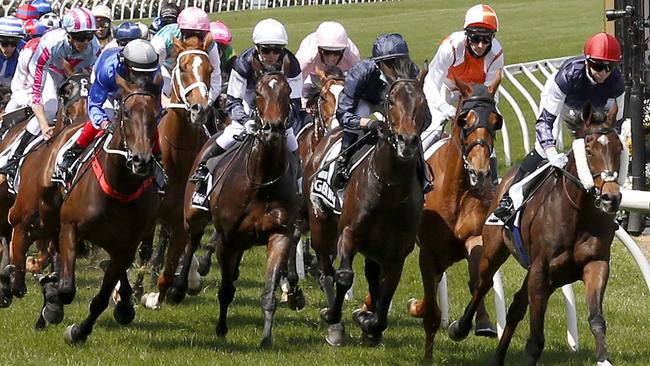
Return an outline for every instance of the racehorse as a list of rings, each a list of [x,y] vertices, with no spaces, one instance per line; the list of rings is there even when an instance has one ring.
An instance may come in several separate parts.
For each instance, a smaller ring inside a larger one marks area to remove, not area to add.
[[[422,80],[427,71],[422,72],[417,80],[408,78],[408,73],[399,68],[399,73],[386,76],[390,82],[385,101],[386,122],[378,132],[378,143],[368,157],[353,171],[347,186],[340,218],[324,207],[316,207],[312,199],[308,200],[308,209],[313,248],[316,252],[322,274],[322,284],[327,294],[332,293],[331,284],[334,276],[336,283],[336,293],[328,298],[329,307],[321,310],[321,317],[330,325],[326,339],[330,344],[339,345],[344,342],[344,328],[341,323],[341,310],[345,294],[352,285],[354,276],[352,265],[355,254],[359,252],[365,255],[365,272],[369,287],[369,294],[366,298],[366,310],[356,310],[353,317],[363,330],[363,342],[370,346],[378,345],[387,326],[388,308],[400,279],[405,258],[414,248],[417,230],[422,215],[423,195],[422,179],[418,173],[421,147],[419,136],[424,126],[427,111],[425,98],[422,88]],[[325,153],[339,134],[329,134],[319,145],[306,166],[303,190],[310,193],[311,178],[319,167]],[[337,254],[340,258],[340,267],[333,276],[332,260]]]
[[[13,285],[7,281],[3,282],[0,298],[0,307],[9,305],[12,296],[22,297],[26,293],[25,278],[26,260],[30,271],[39,272],[50,262],[49,240],[37,240],[39,256],[35,259],[30,257],[25,258],[25,254],[30,244],[39,236],[35,235],[30,242],[19,245],[13,245],[12,257],[14,258],[11,265],[3,270],[1,277],[8,277],[11,273]],[[66,125],[81,123],[87,120],[87,97],[90,84],[90,75],[80,73],[68,73],[66,79],[58,89],[58,109],[56,117],[55,134],[59,134]],[[46,145],[40,145],[26,155],[24,165],[29,167],[21,170],[21,181],[31,182],[23,186],[30,186],[33,179],[37,179],[33,173],[41,171],[42,165],[43,151],[48,149]],[[0,177],[0,217],[8,218],[10,208],[14,205],[15,195],[9,192],[5,175]],[[24,130],[26,122],[15,125],[8,133],[5,139],[0,142],[0,152],[8,146],[17,138],[20,132]],[[12,235],[12,228],[8,220],[0,220],[0,233],[8,242]],[[8,287],[13,286],[13,291]],[[37,205],[38,201],[32,202]]]
[[[158,286],[160,295],[156,307],[164,300],[168,286],[172,282],[178,259],[189,240],[183,226],[183,209],[181,203],[184,197],[185,187],[195,158],[208,138],[204,128],[209,112],[208,96],[212,69],[207,52],[212,44],[212,37],[207,37],[201,42],[194,38],[184,41],[174,39],[174,52],[177,56],[172,74],[172,93],[170,102],[158,126],[158,130],[163,166],[168,178],[164,196],[159,208],[158,217],[162,225],[170,232],[170,251],[166,257],[165,272],[159,277]],[[142,244],[140,260],[142,265],[150,260],[152,252],[153,233]],[[136,290],[142,286],[143,275],[140,271],[135,283]],[[166,248],[157,248],[163,258]]]
[[[264,316],[262,347],[270,347],[272,343],[272,327],[276,305],[275,290],[278,285],[281,271],[285,265],[299,205],[296,184],[298,163],[287,147],[285,131],[289,122],[290,104],[290,87],[282,71],[265,72],[260,62],[254,62],[253,66],[257,73],[256,102],[253,112],[253,118],[257,124],[256,128],[248,133],[239,146],[220,161],[212,174],[214,185],[210,198],[210,211],[217,235],[217,252],[221,273],[221,282],[218,294],[220,313],[216,331],[218,337],[225,337],[228,331],[227,320],[228,308],[234,297],[235,292],[234,281],[239,277],[239,265],[244,252],[255,245],[267,245],[267,263],[264,288],[261,298],[261,305]],[[181,272],[170,291],[175,296],[182,297],[187,289],[189,265],[192,254],[199,245],[203,230],[211,217],[205,212],[191,207],[191,196],[195,184],[188,183],[185,199],[185,220],[192,242],[185,255]],[[289,67],[286,59],[283,67]]]
[[[517,325],[523,318],[530,304],[530,334],[525,348],[528,365],[536,365],[544,348],[544,319],[549,297],[558,287],[580,280],[584,282],[591,331],[595,338],[598,365],[610,365],[605,337],[606,326],[602,311],[602,303],[609,274],[609,262],[613,237],[617,226],[614,219],[621,200],[620,184],[624,179],[627,164],[620,163],[628,157],[614,128],[617,107],[612,108],[608,114],[595,110],[587,103],[582,114],[584,121],[576,136],[565,170],[549,166],[525,204],[520,214],[521,244],[515,244],[512,232],[500,226],[485,225],[483,229],[483,253],[480,260],[477,282],[472,291],[472,298],[461,318],[447,329],[453,340],[462,340],[471,328],[473,315],[480,301],[492,285],[492,276],[512,253],[528,271],[520,290],[516,293],[507,313],[507,322],[495,356],[494,364],[503,364],[507,350]],[[504,194],[516,172],[512,169],[498,187],[498,199]],[[494,199],[490,209],[494,210],[499,200]]]
[[[480,237],[483,224],[488,214],[488,208],[494,197],[495,191],[491,180],[489,158],[494,146],[495,135],[502,123],[502,117],[496,109],[494,97],[501,79],[499,75],[489,87],[479,84],[469,85],[459,80],[455,80],[462,95],[452,126],[452,133],[428,160],[435,178],[433,190],[426,195],[424,211],[419,231],[419,263],[424,289],[424,298],[419,301],[412,298],[409,302],[409,313],[413,316],[422,317],[426,336],[425,347],[425,358],[431,360],[435,335],[440,326],[441,314],[437,301],[438,284],[447,268],[461,259],[467,259],[469,263],[470,281],[470,289],[475,281],[481,252]],[[496,336],[496,332],[491,324],[483,303],[481,303],[476,333]]]
[[[4,112],[5,108],[10,100],[11,98],[12,92],[10,87],[6,86],[0,86],[0,114]]]

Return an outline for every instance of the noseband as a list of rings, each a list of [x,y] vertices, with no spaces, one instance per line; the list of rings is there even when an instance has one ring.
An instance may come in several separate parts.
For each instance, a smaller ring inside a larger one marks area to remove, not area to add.
[[[204,81],[200,79],[197,68],[193,64],[194,74],[197,79],[198,80],[188,86],[184,86],[182,80],[181,73],[179,65],[182,57],[190,55],[199,55],[204,56],[209,59],[209,54],[202,50],[188,50],[180,53],[177,57],[175,66],[172,72],[173,79],[172,84],[172,92],[184,103],[172,103],[168,104],[167,108],[176,108],[190,110],[190,104],[187,99],[187,95],[193,90],[198,88],[202,96],[208,97],[210,89]],[[198,56],[193,56],[194,58]]]

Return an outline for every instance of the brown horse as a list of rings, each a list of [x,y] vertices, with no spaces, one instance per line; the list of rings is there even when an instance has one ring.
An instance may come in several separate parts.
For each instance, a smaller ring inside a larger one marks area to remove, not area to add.
[[[483,254],[480,260],[477,282],[472,292],[472,298],[461,318],[450,326],[448,331],[451,338],[455,340],[463,339],[468,333],[472,324],[472,318],[480,301],[492,285],[492,276],[511,253],[522,263],[529,264],[528,272],[507,313],[507,323],[498,347],[494,363],[503,365],[507,350],[517,325],[523,318],[530,304],[530,335],[526,345],[527,365],[536,365],[544,348],[544,320],[549,296],[559,287],[582,279],[585,285],[590,327],[596,341],[597,360],[599,365],[610,365],[605,338],[606,327],[602,312],[602,303],[609,274],[610,250],[616,226],[614,216],[618,209],[621,197],[618,177],[623,147],[614,127],[616,112],[615,106],[606,117],[604,112],[594,111],[588,103],[583,110],[584,123],[576,137],[583,147],[575,143],[565,170],[550,167],[521,212],[521,230],[522,246],[516,249],[512,233],[501,226],[485,225],[483,231]],[[500,198],[509,186],[515,171],[511,169],[498,188]],[[494,200],[490,210],[494,209],[499,200]]]
[[[71,74],[60,86],[58,92],[59,103],[55,127],[55,134],[59,134],[66,125],[87,121],[87,106],[86,97],[90,86],[88,74]],[[25,253],[33,241],[38,239],[38,235],[32,235],[32,240],[22,246],[14,247],[12,265],[3,271],[4,273],[0,278],[9,275],[10,271],[13,277],[11,285],[6,281],[7,288],[2,284],[0,299],[0,307],[9,305],[12,295],[22,297],[26,292],[25,279],[26,259],[31,271],[37,272],[44,268],[50,260],[49,240],[37,240],[39,253],[38,258],[25,258]],[[21,181],[30,182],[21,186],[27,187],[32,186],[33,172],[42,168],[43,151],[48,149],[48,144],[36,147],[26,155],[21,173]],[[3,174],[0,178],[0,217],[8,218],[10,209],[14,204],[16,196],[9,192],[6,178]],[[9,131],[5,139],[0,142],[0,151],[4,149],[16,139],[21,131],[25,128],[26,122],[18,124]],[[12,235],[12,228],[8,220],[0,220],[0,233],[8,242]],[[9,286],[13,286],[13,290],[9,290]]]
[[[235,291],[234,282],[239,274],[239,265],[244,252],[255,245],[265,245],[268,249],[265,283],[261,301],[264,318],[263,338],[260,346],[267,347],[272,346],[272,328],[276,304],[275,291],[290,248],[290,241],[299,207],[298,197],[296,193],[297,161],[287,148],[285,135],[290,111],[290,87],[282,72],[270,72],[259,76],[256,88],[256,106],[252,115],[258,125],[255,131],[250,132],[238,148],[220,161],[213,173],[214,188],[210,196],[211,214],[218,240],[217,251],[221,272],[221,283],[218,294],[220,314],[216,330],[218,336],[223,337],[228,333],[227,318],[228,308],[234,297]],[[192,239],[184,259],[181,272],[170,292],[182,297],[187,287],[191,255],[199,245],[203,230],[211,217],[205,212],[191,207],[191,196],[195,184],[189,183],[186,191],[185,208],[186,224]],[[258,74],[262,71],[256,68]]]
[[[210,89],[210,78],[212,69],[207,52],[212,44],[212,37],[206,37],[204,42],[200,42],[195,38],[183,41],[174,38],[174,52],[177,56],[173,72],[171,100],[158,126],[158,130],[163,166],[168,177],[167,187],[158,212],[158,218],[170,235],[170,251],[166,257],[165,272],[159,277],[158,288],[160,293],[159,304],[165,299],[167,289],[172,282],[177,263],[183,249],[189,240],[183,226],[183,211],[181,203],[184,197],[186,183],[195,158],[208,138],[204,128],[209,113],[208,93]],[[147,263],[151,257],[153,233],[142,244],[140,260]],[[143,279],[141,271],[136,279],[135,288],[140,288]],[[166,248],[159,248],[162,258]]]
[[[462,98],[458,105],[457,114],[453,122],[451,136],[428,160],[435,178],[433,190],[427,194],[422,221],[419,231],[419,263],[425,295],[421,301],[413,299],[409,300],[409,313],[413,316],[422,317],[426,336],[425,347],[425,358],[431,360],[435,335],[440,326],[441,314],[437,301],[438,284],[447,268],[459,260],[467,259],[469,263],[470,280],[469,284],[471,289],[476,278],[481,249],[479,237],[495,192],[491,179],[489,160],[494,144],[495,134],[503,121],[495,106],[494,95],[500,81],[499,76],[489,88],[480,84],[468,85],[459,80],[455,80],[462,94]],[[481,303],[476,333],[487,332],[496,335],[491,324],[483,303]]]
[[[378,344],[387,325],[388,308],[400,279],[405,258],[414,248],[417,230],[422,215],[423,189],[417,166],[421,148],[419,136],[424,126],[427,110],[421,81],[424,76],[424,71],[418,80],[398,78],[394,75],[388,75],[390,81],[385,104],[387,121],[379,133],[379,140],[374,150],[353,172],[347,186],[340,218],[324,208],[315,208],[313,200],[308,200],[309,216],[313,247],[318,258],[326,294],[330,292],[333,274],[332,258],[338,254],[340,258],[340,266],[336,273],[336,294],[328,296],[329,307],[321,310],[321,316],[331,326],[326,340],[331,344],[338,345],[344,342],[344,330],[341,323],[341,313],[344,296],[352,284],[354,276],[352,264],[355,255],[359,252],[365,255],[365,272],[369,287],[369,295],[366,299],[366,310],[356,310],[353,316],[362,329],[364,343],[372,346]],[[330,134],[319,145],[306,167],[303,191],[310,192],[311,178],[319,167],[327,149],[336,139],[337,134]],[[330,290],[326,289],[328,277]]]

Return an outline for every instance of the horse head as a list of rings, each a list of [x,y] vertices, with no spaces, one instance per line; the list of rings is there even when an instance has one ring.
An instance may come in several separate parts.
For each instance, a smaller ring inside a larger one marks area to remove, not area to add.
[[[501,72],[499,71],[493,83],[488,86],[481,84],[468,84],[458,79],[454,80],[461,93],[462,97],[459,103],[452,134],[454,140],[460,148],[464,166],[468,173],[470,186],[475,187],[491,183],[490,165],[489,160],[494,148],[494,143],[497,130],[501,129],[503,121],[502,117],[496,108],[496,103],[494,97],[501,80]]]
[[[322,130],[323,133],[328,130],[334,127],[332,123],[335,118],[336,109],[338,104],[338,99],[340,94],[343,89],[345,82],[345,77],[341,69],[333,65],[329,65],[324,71],[317,67],[314,74],[319,78],[312,81],[312,89],[309,93],[308,103],[308,107],[314,111],[314,116],[317,128]]]
[[[397,63],[393,68],[386,70],[385,75],[389,83],[384,104],[386,116],[386,124],[382,126],[381,134],[385,136],[395,149],[397,154],[398,158],[406,160],[412,159],[418,152],[420,148],[420,135],[424,127],[425,119],[428,112],[426,99],[423,89],[423,80],[427,70],[423,69],[415,80],[411,76],[415,67],[409,59],[405,59],[403,64]]]
[[[212,37],[206,37],[202,42],[197,38],[191,38],[185,41],[173,38],[174,52],[177,56],[174,68],[172,72],[172,87],[173,91],[171,99],[172,105],[177,105],[182,106],[190,112],[190,121],[194,124],[201,125],[207,121],[209,109],[209,96],[213,67],[210,62],[208,52],[213,43]]]
[[[126,153],[127,165],[130,165],[132,173],[143,176],[150,174],[153,161],[152,150],[156,136],[157,127],[156,123],[160,116],[162,108],[160,102],[160,77],[153,80],[145,76],[133,76],[128,80],[117,75],[117,84],[121,91],[121,99],[118,119],[119,123],[119,134],[122,146]]]
[[[581,169],[588,169],[588,173],[592,178],[596,196],[595,205],[605,213],[612,214],[617,212],[621,201],[620,184],[624,182],[627,168],[627,154],[614,127],[618,110],[615,104],[607,113],[603,110],[593,108],[588,102],[584,107],[582,115],[584,122],[576,134],[576,139],[584,139],[586,165],[576,158],[579,176]]]
[[[255,106],[254,115],[257,114],[257,118],[259,125],[259,134],[264,142],[281,141],[280,137],[284,138],[285,130],[289,125],[290,103],[290,94],[291,90],[287,80],[282,71],[271,71],[263,72],[254,65],[255,71],[260,73],[257,82],[255,92]]]

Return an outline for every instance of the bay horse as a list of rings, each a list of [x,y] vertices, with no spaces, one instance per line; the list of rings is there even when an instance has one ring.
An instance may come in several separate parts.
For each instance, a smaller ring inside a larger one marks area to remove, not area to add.
[[[244,252],[257,244],[267,246],[267,260],[264,289],[261,298],[261,306],[264,316],[264,323],[261,347],[270,347],[272,343],[272,329],[276,305],[275,290],[278,286],[281,270],[285,267],[300,202],[296,193],[296,180],[299,167],[297,160],[287,148],[285,130],[288,126],[290,110],[290,87],[282,71],[267,72],[260,68],[262,64],[254,62],[253,66],[257,73],[256,98],[252,113],[257,125],[254,131],[250,131],[238,147],[218,163],[212,174],[215,186],[210,195],[210,213],[191,207],[191,200],[194,184],[188,183],[185,199],[185,224],[191,237],[191,243],[185,254],[181,271],[170,291],[175,296],[183,296],[187,288],[189,265],[192,254],[199,245],[203,230],[211,218],[217,234],[217,255],[221,272],[221,281],[218,293],[220,311],[216,331],[217,336],[225,337],[228,331],[227,312],[236,290],[234,284],[239,275],[239,266]]]
[[[481,254],[480,237],[484,222],[488,215],[489,206],[495,195],[495,188],[492,184],[489,161],[494,145],[496,131],[501,128],[502,118],[496,108],[494,97],[501,79],[500,74],[490,86],[479,84],[470,85],[456,79],[456,83],[462,95],[452,126],[451,135],[428,160],[434,175],[434,187],[426,196],[423,216],[418,235],[420,248],[419,263],[425,297],[421,300],[410,299],[408,306],[411,316],[422,317],[425,333],[425,359],[431,360],[435,335],[440,326],[441,313],[437,300],[438,285],[447,268],[459,260],[468,259],[470,275],[470,291],[474,283],[478,269],[478,260]],[[497,336],[487,314],[484,303],[480,303],[480,315],[475,332]]]
[[[387,318],[389,306],[400,279],[405,258],[414,249],[417,231],[420,224],[424,199],[422,181],[418,173],[421,145],[419,137],[424,126],[427,110],[426,100],[422,87],[422,81],[427,70],[423,70],[418,79],[401,78],[396,75],[409,75],[404,71],[394,75],[388,75],[389,85],[384,105],[387,120],[378,133],[378,142],[371,153],[352,173],[346,189],[341,216],[337,216],[325,207],[317,208],[312,200],[308,200],[309,221],[312,239],[312,246],[316,252],[322,274],[321,283],[327,294],[332,292],[332,281],[336,281],[336,293],[327,297],[329,306],[321,311],[321,318],[330,325],[326,339],[329,344],[339,345],[344,342],[344,328],[341,322],[341,312],[345,294],[352,285],[354,274],[352,267],[354,256],[360,252],[365,256],[365,273],[369,287],[369,294],[366,298],[365,310],[356,310],[352,316],[362,330],[364,344],[371,346],[378,345],[388,324]],[[305,168],[304,192],[311,192],[311,180],[328,148],[340,134],[329,134],[319,145]],[[332,260],[338,253],[340,265],[334,276]]]
[[[160,259],[166,259],[165,270],[158,279],[159,299],[157,309],[165,298],[167,289],[172,282],[178,259],[189,240],[183,226],[183,210],[182,205],[187,179],[191,173],[194,160],[208,138],[204,128],[209,112],[208,94],[210,90],[210,79],[213,68],[207,53],[212,45],[212,37],[207,37],[200,43],[196,37],[184,41],[174,38],[174,52],[177,56],[172,74],[172,96],[158,127],[159,142],[162,155],[162,164],[168,177],[167,186],[158,211],[158,219],[169,235],[169,252],[165,258],[166,245],[156,250],[160,253]],[[142,244],[140,259],[142,265],[148,262],[152,254],[153,231]],[[134,287],[142,288],[143,273],[139,272]],[[155,264],[153,270],[157,271],[159,264]]]
[[[0,275],[0,307],[9,306],[12,296],[22,297],[26,294],[25,275],[26,269],[32,272],[39,272],[47,266],[52,258],[48,240],[40,240],[37,235],[30,235],[34,238],[29,243],[13,248],[11,265],[4,269]],[[90,75],[83,73],[74,73],[66,71],[67,78],[58,89],[58,110],[56,116],[55,135],[59,135],[66,125],[82,123],[88,119],[87,110],[87,97],[90,86]],[[0,235],[8,242],[12,236],[12,227],[8,220],[10,208],[14,205],[16,196],[9,191],[5,175],[0,175],[0,217],[8,219],[4,220],[0,220]],[[48,144],[41,144],[26,154],[24,164],[27,168],[20,170],[21,181],[30,182],[21,186],[29,186],[35,177],[31,172],[42,169],[43,150],[48,150]],[[14,126],[0,143],[0,152],[14,141],[25,128],[26,122],[22,122]],[[29,257],[25,258],[25,253],[35,239],[38,247],[38,258]],[[7,281],[1,279],[6,277]]]
[[[528,365],[536,365],[544,347],[544,320],[549,296],[559,287],[580,280],[584,281],[589,324],[596,341],[596,357],[599,365],[610,365],[605,337],[606,326],[602,311],[602,303],[609,274],[609,264],[612,242],[616,228],[615,217],[621,200],[620,185],[626,172],[620,172],[623,146],[614,128],[616,106],[607,114],[586,104],[583,111],[584,122],[578,132],[565,169],[550,167],[520,213],[521,245],[515,245],[512,233],[501,226],[485,225],[483,229],[483,253],[480,260],[477,282],[472,291],[472,298],[461,318],[449,326],[448,333],[453,340],[461,340],[468,334],[477,305],[492,285],[492,276],[511,254],[517,258],[522,266],[528,266],[526,275],[508,310],[506,326],[495,356],[494,364],[504,365],[506,353],[516,327],[530,305],[530,334],[525,347]],[[490,210],[494,209],[515,175],[513,168],[498,187],[497,199],[493,200]]]

